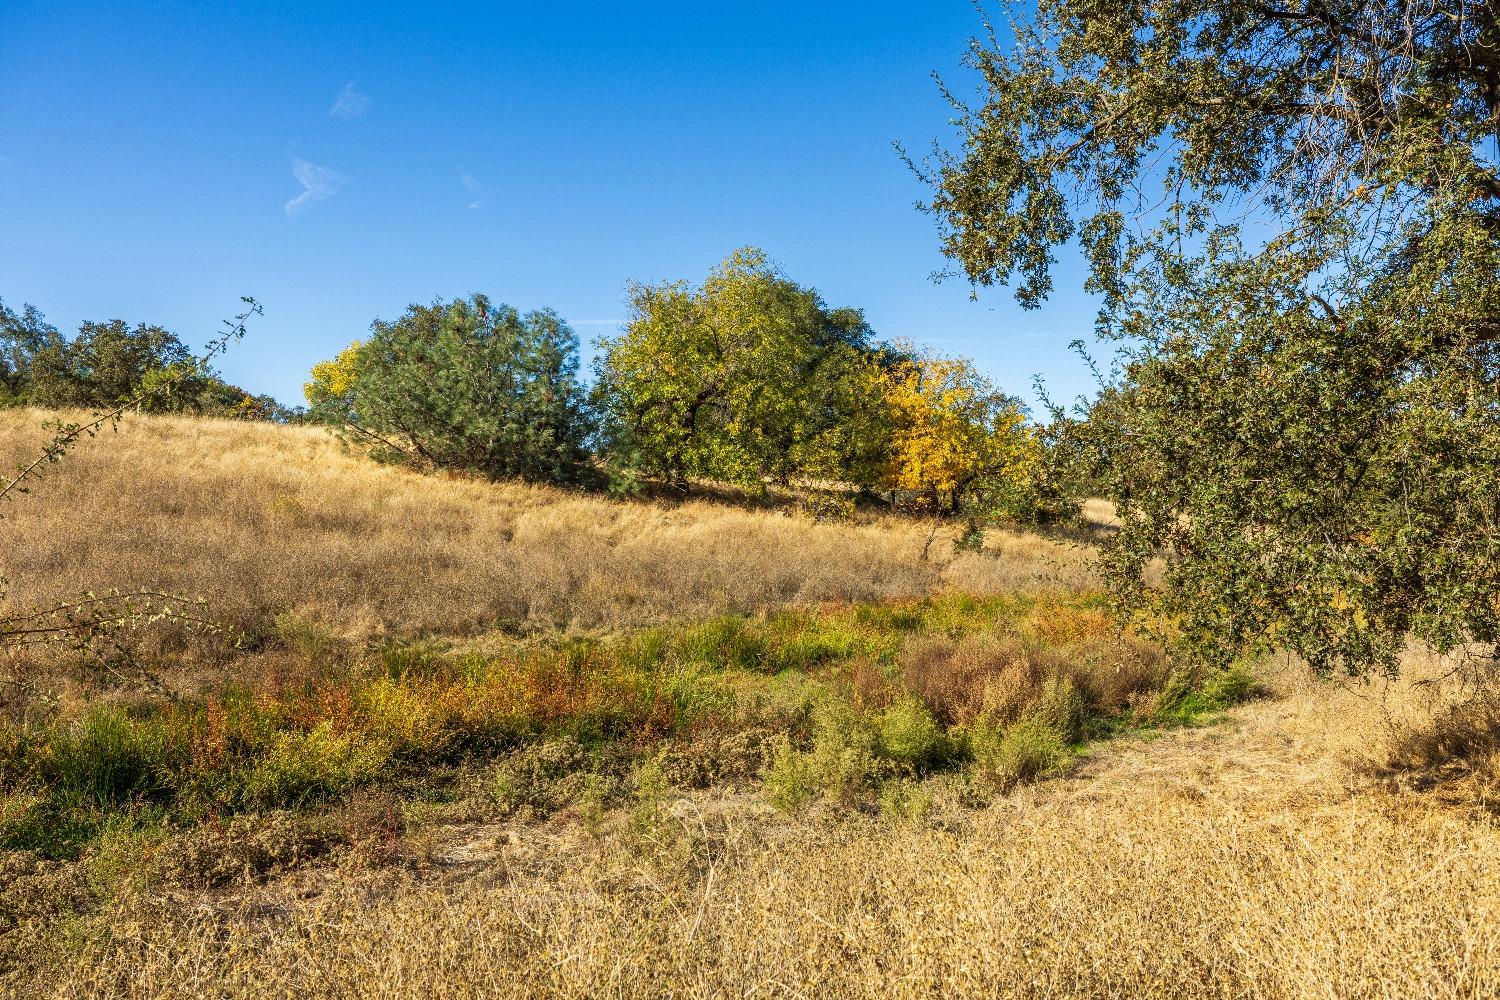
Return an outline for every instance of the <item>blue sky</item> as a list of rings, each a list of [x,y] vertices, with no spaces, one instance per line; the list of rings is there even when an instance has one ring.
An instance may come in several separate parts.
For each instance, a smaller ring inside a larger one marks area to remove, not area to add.
[[[959,59],[978,22],[970,0],[862,3],[422,4],[167,4],[5,0],[0,65],[0,298],[37,305],[66,333],[86,318],[157,322],[200,345],[247,293],[262,299],[266,314],[221,366],[232,382],[296,403],[308,368],[411,303],[481,291],[523,309],[552,306],[571,322],[585,342],[615,329],[628,280],[697,279],[738,245],[762,246],[795,280],[818,288],[830,304],[861,306],[878,333],[973,357],[1005,389],[1029,396],[1031,375],[1042,372],[1054,394],[1067,399],[1091,386],[1067,342],[1090,333],[1095,308],[1081,292],[1081,263],[1067,255],[1050,305],[1027,313],[1001,288],[972,301],[966,282],[930,280],[943,265],[933,221],[913,208],[924,190],[891,149],[893,139],[920,149],[948,132],[948,109],[929,76],[934,69],[967,90]]]

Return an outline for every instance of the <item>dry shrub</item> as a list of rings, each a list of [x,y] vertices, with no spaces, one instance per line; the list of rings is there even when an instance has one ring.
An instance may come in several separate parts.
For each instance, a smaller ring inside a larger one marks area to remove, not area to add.
[[[1434,778],[1446,777],[1471,780],[1477,797],[1492,802],[1500,801],[1500,687],[1492,682],[1463,699],[1439,709],[1426,721],[1395,725],[1390,741],[1389,766],[1396,771],[1423,772]]]
[[[1005,663],[1001,669],[985,679],[981,699],[981,708],[983,716],[1002,725],[1017,721],[1029,706],[1037,700],[1042,688],[1044,673],[1035,659],[1029,656]]]
[[[1078,645],[1065,649],[1039,649],[1035,655],[1042,673],[1066,675],[1078,688],[1090,705],[1103,712],[1112,713],[1123,711],[1161,688],[1170,672],[1170,664],[1160,647],[1135,637],[1116,635],[1111,637],[1093,636]]]
[[[869,659],[860,657],[849,666],[849,696],[852,703],[862,710],[879,710],[890,706],[901,693],[900,688],[892,682],[885,669]]]
[[[921,698],[938,718],[946,725],[967,724],[985,709],[1007,712],[1003,706],[1013,703],[1017,709],[1031,700],[1038,678],[1030,657],[1018,640],[1006,637],[972,637],[957,641],[938,639],[921,642],[903,656],[901,665],[906,686]]]

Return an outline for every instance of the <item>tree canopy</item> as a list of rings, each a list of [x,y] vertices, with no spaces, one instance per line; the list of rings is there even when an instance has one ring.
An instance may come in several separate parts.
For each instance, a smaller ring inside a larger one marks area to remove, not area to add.
[[[812,476],[868,483],[877,475],[881,459],[868,425],[878,418],[854,375],[869,365],[872,334],[859,310],[827,307],[817,292],[783,276],[759,249],[747,248],[733,253],[697,287],[684,282],[631,286],[631,317],[623,334],[603,342],[596,395],[606,419],[607,446],[616,463],[683,486],[691,476],[747,484]]]
[[[0,403],[33,405],[48,408],[107,408],[141,395],[140,409],[260,419],[287,419],[288,412],[268,396],[254,396],[228,383],[208,365],[196,363],[192,353],[174,333],[149,323],[131,326],[122,320],[82,323],[75,337],[67,340],[30,304],[17,313],[0,302]]]
[[[999,500],[1001,484],[1023,483],[1040,456],[1038,442],[1025,425],[1025,411],[1019,400],[1001,393],[967,361],[905,351],[878,367],[870,390],[888,406],[889,433],[888,458],[881,486],[910,495],[909,505],[936,512],[956,513],[966,508],[972,513],[1011,514]]]
[[[467,299],[413,306],[395,322],[375,321],[369,339],[354,343],[336,358],[316,366],[305,390],[312,417],[340,428],[347,438],[382,460],[472,471],[489,476],[572,482],[588,474],[587,440],[592,430],[584,394],[578,383],[577,335],[554,313],[545,309],[524,314],[477,294]]]
[[[962,139],[918,168],[930,182],[945,250],[976,285],[1014,283],[1021,304],[1035,307],[1049,294],[1056,247],[1077,239],[1092,264],[1087,287],[1101,295],[1100,332],[1119,341],[1121,365],[1074,441],[1084,444],[1124,523],[1106,555],[1118,594],[1216,661],[1268,644],[1296,650],[1319,670],[1391,668],[1409,636],[1447,650],[1500,639],[1500,137],[1500,10],[1488,4],[1352,0],[1142,0],[1041,0],[1033,16],[974,41],[968,59],[982,79],[977,103],[953,98]],[[1146,566],[1159,554],[1167,560],[1163,586],[1143,586]]]

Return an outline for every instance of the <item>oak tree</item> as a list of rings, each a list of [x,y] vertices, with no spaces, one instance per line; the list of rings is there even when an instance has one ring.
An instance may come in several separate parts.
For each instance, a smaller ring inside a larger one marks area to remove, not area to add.
[[[1214,661],[1273,646],[1294,650],[1320,670],[1394,669],[1402,645],[1413,636],[1445,652],[1500,640],[1500,6],[1469,0],[1043,0],[973,42],[968,57],[981,82],[973,102],[952,93],[960,141],[923,164],[945,250],[976,286],[1013,282],[1021,304],[1035,307],[1048,296],[1056,249],[1075,240],[1091,263],[1087,288],[1101,295],[1100,333],[1116,339],[1121,366],[1075,438],[1086,443],[1123,526],[1105,553],[1117,594]],[[1161,586],[1146,587],[1146,568],[1159,555],[1166,561]]]

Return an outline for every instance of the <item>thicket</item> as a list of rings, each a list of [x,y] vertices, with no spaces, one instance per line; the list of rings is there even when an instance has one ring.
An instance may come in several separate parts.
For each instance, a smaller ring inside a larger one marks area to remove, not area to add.
[[[726,483],[763,491],[775,486],[797,489],[818,516],[845,514],[861,498],[918,512],[1026,522],[1064,519],[1077,512],[1078,499],[1059,488],[1046,435],[1027,421],[1023,404],[998,390],[969,363],[878,340],[858,309],[829,307],[816,292],[787,278],[757,249],[734,252],[698,286],[683,281],[630,288],[631,314],[621,334],[600,341],[595,384],[586,395],[578,383],[578,339],[556,315],[545,311],[523,315],[481,297],[414,307],[394,323],[375,322],[371,336],[316,367],[305,388],[310,414],[380,460],[561,483],[606,483],[614,492],[633,493],[653,484],[688,492],[696,482]]]
[[[256,396],[226,382],[217,371],[195,362],[193,354],[176,335],[156,325],[138,324],[133,327],[121,320],[82,323],[74,337],[66,338],[30,304],[17,313],[0,300],[0,405],[29,405],[44,408],[106,409],[140,396],[137,408],[143,411],[183,413],[234,418],[286,421],[295,414],[269,396]]]
[[[302,668],[172,701],[97,703],[79,717],[0,721],[0,847],[68,857],[122,825],[151,828],[225,821],[237,813],[324,803],[361,786],[439,782],[456,767],[487,774],[483,795],[495,811],[544,810],[577,801],[591,779],[616,798],[629,793],[643,766],[655,769],[652,780],[682,787],[764,778],[774,801],[790,809],[820,798],[864,807],[886,800],[904,809],[910,780],[947,771],[981,797],[1065,766],[1081,743],[1131,727],[1176,725],[1229,706],[1250,693],[1247,674],[1190,671],[1142,641],[1120,637],[1107,615],[1082,598],[954,597],[722,617],[603,639],[560,639],[503,653],[450,652],[439,643],[399,642],[364,651],[289,618],[284,641],[307,659]]]

